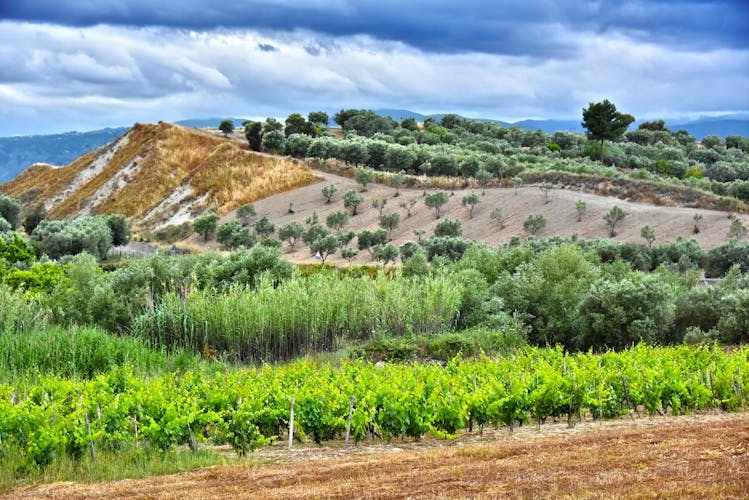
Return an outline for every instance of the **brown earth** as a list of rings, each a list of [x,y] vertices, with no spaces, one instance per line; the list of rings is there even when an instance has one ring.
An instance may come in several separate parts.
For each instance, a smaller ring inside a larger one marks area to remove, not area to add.
[[[420,442],[404,442],[344,449],[340,445],[322,448],[311,445],[290,451],[279,445],[259,450],[246,464],[202,469],[182,474],[88,485],[68,483],[36,486],[10,493],[8,498],[298,498],[394,498],[453,497],[634,498],[747,498],[749,494],[749,418],[745,414],[706,414],[694,416],[645,418],[583,423],[570,430],[562,423],[523,427],[508,435],[507,429],[463,436],[453,440],[426,439]]]
[[[425,206],[423,199],[424,190],[401,189],[399,197],[394,197],[396,189],[379,184],[368,184],[363,202],[344,230],[378,229],[379,212],[372,207],[372,199],[388,197],[383,213],[396,212],[401,214],[400,224],[392,233],[394,245],[401,245],[409,240],[417,240],[414,230],[423,230],[425,237],[431,236],[437,223],[447,219],[460,220],[464,237],[494,245],[506,243],[514,236],[528,237],[522,225],[529,214],[542,214],[547,220],[546,228],[539,233],[538,237],[562,236],[567,237],[577,234],[584,239],[608,237],[608,228],[602,216],[615,205],[621,206],[629,215],[618,225],[616,240],[644,242],[639,233],[643,225],[650,225],[655,231],[657,243],[675,241],[678,237],[697,240],[703,248],[711,248],[724,243],[731,221],[727,212],[636,203],[579,191],[554,188],[549,195],[549,203],[545,203],[545,196],[538,186],[528,186],[516,190],[512,188],[487,188],[485,196],[477,189],[480,200],[471,219],[466,208],[461,205],[461,198],[469,193],[471,189],[453,190],[453,195],[441,211],[440,219],[436,219],[435,211]],[[319,171],[314,171],[323,181],[271,196],[255,202],[257,218],[267,216],[278,228],[292,221],[304,222],[316,210],[321,224],[330,212],[344,209],[342,197],[345,190],[360,188],[353,179]],[[308,248],[300,241],[293,251],[284,243],[284,256],[293,262],[315,262]],[[331,203],[326,205],[320,189],[327,184],[334,184],[338,189]],[[504,228],[488,217],[495,207],[502,208]],[[418,199],[410,218],[399,204],[412,198]],[[584,200],[588,209],[579,223],[575,205],[578,200]],[[701,233],[693,233],[693,217],[696,212],[702,214]],[[355,262],[364,263],[371,261],[366,250]],[[189,241],[196,245],[203,245],[202,238],[193,236]],[[734,214],[740,218],[749,226],[749,214]],[[236,215],[232,212],[223,217],[223,222],[234,219]],[[333,257],[329,261],[339,264],[346,264],[340,257]],[[214,241],[207,244],[215,250],[222,247]],[[289,214],[290,203],[294,212]]]

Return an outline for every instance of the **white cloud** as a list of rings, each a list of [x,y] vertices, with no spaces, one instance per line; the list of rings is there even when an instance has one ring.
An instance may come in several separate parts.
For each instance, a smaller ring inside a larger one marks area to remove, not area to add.
[[[728,49],[705,52],[676,51],[668,47],[639,42],[623,34],[606,35],[565,32],[557,25],[545,29],[577,47],[576,56],[562,59],[472,53],[451,55],[427,53],[399,42],[377,40],[367,36],[335,38],[311,32],[227,31],[192,32],[162,28],[133,28],[98,26],[83,30],[58,26],[1,22],[0,31],[0,114],[4,123],[1,135],[12,135],[14,126],[39,130],[38,116],[54,116],[57,130],[127,124],[137,121],[171,120],[197,116],[283,116],[289,112],[348,107],[400,107],[427,112],[452,112],[504,119],[535,117],[576,118],[587,102],[609,97],[622,110],[639,117],[666,116],[749,109],[749,98],[743,90],[749,87],[749,52]],[[278,48],[274,52],[259,49],[263,43]]]

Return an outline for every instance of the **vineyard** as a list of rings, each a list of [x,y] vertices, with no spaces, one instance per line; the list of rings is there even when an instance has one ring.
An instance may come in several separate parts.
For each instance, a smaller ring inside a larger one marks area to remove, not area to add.
[[[37,382],[0,386],[0,469],[22,457],[26,466],[43,466],[64,455],[73,460],[95,460],[95,453],[137,446],[166,451],[186,444],[193,450],[228,443],[241,455],[277,440],[286,440],[291,426],[294,438],[322,443],[349,435],[354,443],[370,439],[419,438],[429,434],[447,439],[466,429],[479,432],[486,426],[514,426],[525,423],[541,426],[546,419],[566,419],[572,426],[581,419],[606,419],[627,415],[678,414],[710,410],[736,411],[746,405],[749,391],[749,347],[727,351],[708,347],[657,348],[640,345],[622,352],[566,354],[562,349],[529,348],[503,359],[453,360],[446,364],[376,365],[358,360],[335,366],[307,360],[280,366],[269,366],[248,370],[174,373],[150,378],[138,378],[125,368],[118,368],[85,382],[41,377]]]

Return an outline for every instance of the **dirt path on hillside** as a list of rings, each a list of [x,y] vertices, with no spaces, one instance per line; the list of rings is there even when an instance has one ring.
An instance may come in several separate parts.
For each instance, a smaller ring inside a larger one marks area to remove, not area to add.
[[[514,236],[528,237],[522,225],[529,214],[542,214],[547,220],[546,228],[537,235],[541,238],[560,236],[569,237],[575,234],[584,239],[608,237],[608,228],[602,216],[615,205],[620,205],[629,215],[618,225],[616,240],[644,242],[640,235],[641,228],[648,224],[655,230],[656,243],[671,242],[679,238],[696,239],[703,248],[709,249],[724,243],[731,221],[727,212],[636,203],[588,193],[557,188],[551,190],[548,204],[538,186],[519,188],[489,188],[481,198],[474,210],[473,218],[469,218],[468,210],[461,205],[461,199],[471,190],[457,190],[442,209],[440,220],[435,219],[435,211],[425,206],[423,199],[424,190],[401,189],[399,197],[394,197],[395,189],[377,184],[370,184],[363,194],[364,201],[358,210],[359,214],[351,218],[345,230],[378,229],[379,212],[371,206],[373,199],[387,197],[387,203],[383,213],[396,212],[401,214],[400,224],[393,232],[393,243],[398,246],[409,240],[416,240],[415,230],[425,231],[424,236],[432,235],[436,224],[446,219],[460,220],[464,237],[494,245],[506,243]],[[349,188],[359,189],[353,179],[322,172],[314,171],[322,180],[314,184],[268,197],[255,203],[258,214],[255,219],[266,215],[278,228],[292,221],[304,222],[316,210],[322,225],[330,212],[344,209],[342,198],[344,192]],[[293,252],[284,243],[284,256],[293,262],[315,262],[308,248],[300,242]],[[331,203],[326,205],[321,194],[321,187],[333,183],[338,189]],[[490,213],[497,207],[502,209],[504,216],[504,229],[490,218]],[[412,198],[418,199],[410,218],[399,204]],[[588,209],[579,223],[575,206],[578,200],[584,200]],[[694,235],[692,218],[696,212],[703,216],[700,233]],[[355,261],[361,264],[370,262],[369,255],[365,252]],[[202,246],[202,238],[192,237],[190,243]],[[233,211],[222,218],[223,223],[235,218]],[[749,214],[737,215],[749,226]],[[330,259],[335,264],[345,264],[344,260],[339,257]],[[222,247],[214,241],[207,246],[217,249]],[[294,213],[289,213],[290,203]]]
[[[583,423],[570,430],[563,423],[542,425],[540,432],[534,426],[519,428],[511,435],[504,429],[477,435],[467,435],[454,440],[427,439],[420,442],[399,442],[343,450],[341,446],[325,447],[307,446],[290,452],[281,446],[262,448],[250,460],[279,462],[208,468],[183,474],[89,485],[60,484],[32,487],[11,494],[8,498],[125,498],[390,498],[437,497],[553,497],[596,498],[600,497],[745,498],[749,495],[749,415],[745,414],[707,414],[696,416],[647,418]]]

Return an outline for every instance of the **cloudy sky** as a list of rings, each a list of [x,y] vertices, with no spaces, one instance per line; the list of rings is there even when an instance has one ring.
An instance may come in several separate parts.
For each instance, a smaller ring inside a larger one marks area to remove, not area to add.
[[[749,111],[749,1],[679,0],[640,1],[426,0],[240,0],[203,2],[195,0],[0,0],[0,136],[80,130],[198,117],[286,117],[290,112],[347,108],[401,108],[425,113],[448,112],[513,121],[526,118],[577,118],[588,102],[609,98],[619,109],[640,118],[687,117]]]

